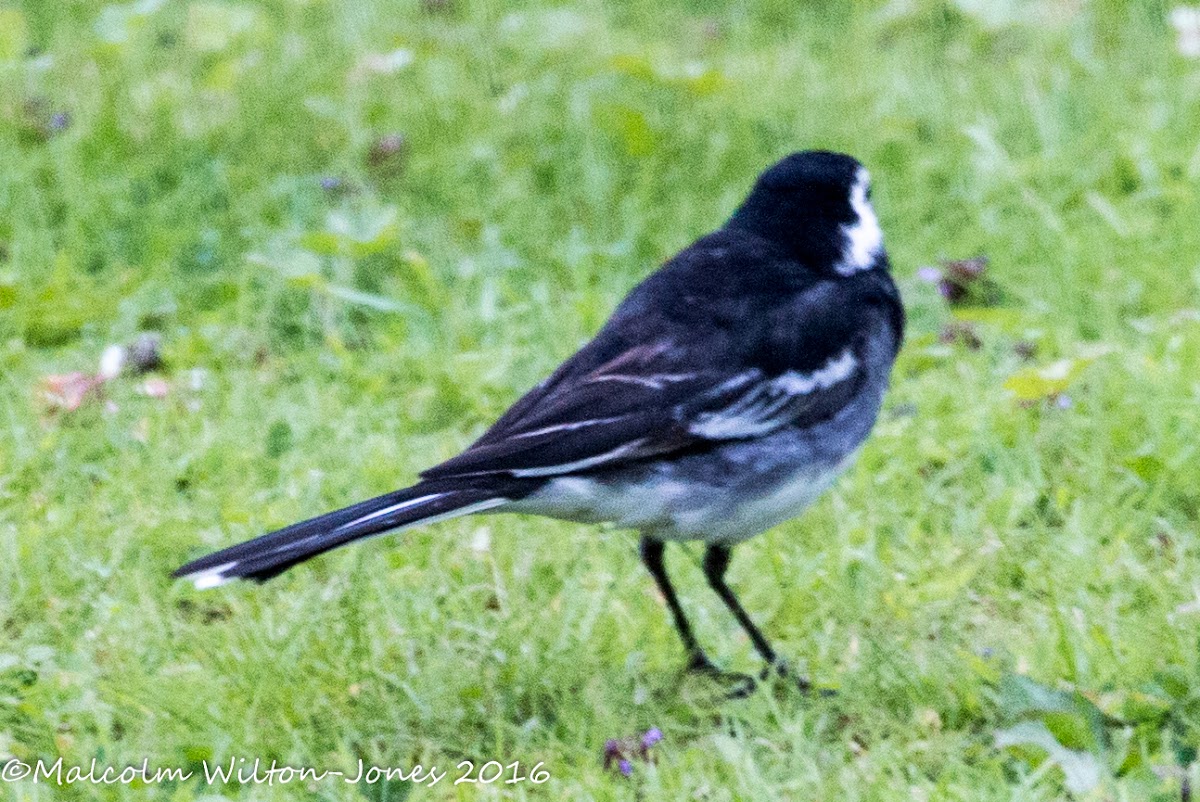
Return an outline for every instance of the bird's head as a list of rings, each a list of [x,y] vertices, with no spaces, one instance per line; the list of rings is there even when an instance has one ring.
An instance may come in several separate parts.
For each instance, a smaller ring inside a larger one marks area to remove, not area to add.
[[[845,154],[823,151],[805,151],[791,154],[764,171],[747,198],[729,221],[730,226],[758,234],[785,248],[813,271],[847,276],[863,270],[887,267],[887,262],[878,219],[870,201],[870,178],[866,169],[855,159]]]

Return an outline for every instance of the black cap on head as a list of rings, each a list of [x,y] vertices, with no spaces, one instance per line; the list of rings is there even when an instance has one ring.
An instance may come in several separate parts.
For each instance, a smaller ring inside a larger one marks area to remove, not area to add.
[[[729,221],[728,226],[750,231],[783,246],[813,271],[845,275],[873,267],[882,262],[882,237],[875,214],[868,200],[869,176],[865,168],[851,156],[827,151],[805,151],[791,154],[763,172],[746,200]]]
[[[845,193],[854,182],[863,166],[850,155],[827,151],[804,151],[794,153],[784,158],[764,171],[757,181],[757,187],[778,190],[810,188],[814,189],[825,188],[834,192]]]

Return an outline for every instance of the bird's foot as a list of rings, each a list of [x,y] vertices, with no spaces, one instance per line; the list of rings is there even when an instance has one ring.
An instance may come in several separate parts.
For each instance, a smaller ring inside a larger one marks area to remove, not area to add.
[[[777,658],[762,671],[759,678],[763,681],[777,679],[787,681],[807,696],[815,693],[819,697],[826,698],[836,696],[836,691],[828,688],[815,688],[808,678],[798,673],[782,658]]]
[[[758,682],[753,676],[738,672],[725,671],[716,666],[702,651],[697,651],[690,656],[686,669],[687,673],[703,675],[712,679],[727,687],[725,694],[726,699],[739,699],[749,697],[757,688]]]

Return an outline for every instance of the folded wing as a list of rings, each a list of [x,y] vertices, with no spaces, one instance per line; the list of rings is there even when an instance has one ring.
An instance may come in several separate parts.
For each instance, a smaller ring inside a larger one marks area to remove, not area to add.
[[[685,342],[670,336],[619,349],[601,335],[518,403],[472,446],[458,456],[421,474],[426,479],[501,473],[517,477],[550,477],[618,466],[656,456],[711,447],[725,441],[759,437],[786,426],[805,428],[833,416],[852,398],[864,379],[857,343],[836,333],[845,327],[812,320],[791,319],[786,326],[818,326],[835,336],[804,339],[789,333],[787,343],[770,343],[772,325],[743,337],[736,332],[716,332],[705,342]],[[780,360],[780,348],[799,348],[790,360]],[[755,358],[765,352],[773,354],[770,360]]]

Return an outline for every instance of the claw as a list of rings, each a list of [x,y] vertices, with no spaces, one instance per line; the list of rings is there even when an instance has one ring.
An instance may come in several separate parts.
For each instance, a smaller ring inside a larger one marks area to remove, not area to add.
[[[822,698],[828,698],[838,695],[835,690],[827,688],[815,688],[805,676],[795,673],[785,659],[779,658],[762,670],[760,677],[764,682],[773,676],[782,679],[790,679],[797,688],[805,695],[810,695],[815,691],[816,695]]]
[[[758,686],[758,682],[753,676],[738,672],[723,671],[717,666],[702,652],[698,651],[690,656],[686,669],[688,673],[704,675],[731,687],[725,694],[727,699],[738,699],[745,698],[754,693]]]
[[[753,676],[738,672],[724,672],[720,675],[721,679],[729,681],[731,685],[735,685],[726,693],[726,699],[743,699],[748,697],[756,691],[759,683]]]

